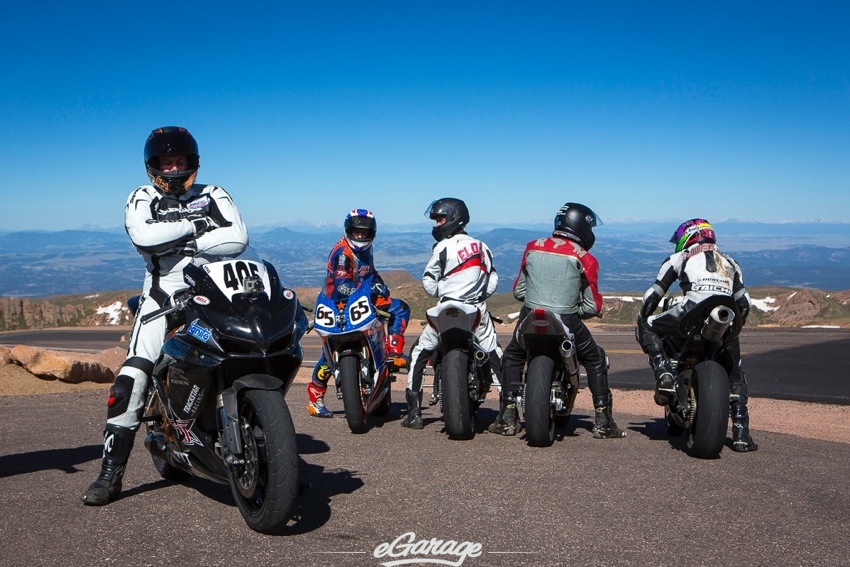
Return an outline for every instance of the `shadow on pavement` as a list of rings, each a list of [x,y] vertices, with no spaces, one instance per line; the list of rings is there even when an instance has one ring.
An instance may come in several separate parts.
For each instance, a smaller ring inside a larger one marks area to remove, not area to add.
[[[48,470],[57,470],[69,473],[82,472],[76,465],[102,457],[103,448],[101,444],[71,448],[62,448],[0,456],[0,478]]]

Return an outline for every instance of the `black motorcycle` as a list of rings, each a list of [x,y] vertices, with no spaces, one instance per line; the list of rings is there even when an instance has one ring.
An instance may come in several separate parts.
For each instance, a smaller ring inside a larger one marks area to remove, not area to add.
[[[147,428],[145,444],[161,477],[179,482],[192,475],[229,485],[240,512],[250,528],[263,533],[277,533],[290,519],[299,488],[298,477],[299,462],[294,425],[284,397],[303,360],[300,339],[308,328],[308,320],[294,292],[283,287],[274,268],[249,249],[238,257],[198,257],[183,271],[188,288],[173,295],[166,306],[143,317],[142,324],[159,317],[168,317],[169,333],[153,373],[150,397],[143,418]]]
[[[687,452],[693,456],[703,458],[715,458],[721,453],[726,436],[729,419],[730,401],[729,373],[734,370],[728,366],[731,362],[725,351],[731,341],[738,337],[743,323],[739,310],[733,299],[729,296],[717,295],[701,301],[681,318],[679,336],[662,336],[665,351],[671,362],[674,376],[674,386],[665,409],[665,417],[669,434],[675,437],[687,432]]]
[[[571,414],[579,387],[579,365],[572,332],[565,326],[558,315],[546,309],[533,309],[518,323],[515,333],[519,344],[526,352],[527,367],[523,380],[521,393],[516,403],[523,415],[528,445],[541,447],[549,446],[554,442],[556,425],[566,425]]]
[[[494,381],[489,364],[489,353],[479,345],[475,336],[475,330],[480,321],[480,311],[474,306],[451,300],[445,300],[426,311],[427,320],[439,333],[439,353],[434,354],[434,392],[431,404],[440,403],[446,432],[450,439],[463,440],[474,438],[475,433],[475,415]]]

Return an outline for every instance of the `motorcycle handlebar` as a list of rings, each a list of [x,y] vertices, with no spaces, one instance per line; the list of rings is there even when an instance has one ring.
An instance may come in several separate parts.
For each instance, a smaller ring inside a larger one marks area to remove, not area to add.
[[[141,323],[145,324],[151,321],[185,308],[187,300],[191,295],[191,291],[187,289],[173,293],[170,299],[171,305],[163,307],[141,317]]]
[[[170,306],[161,308],[145,315],[141,319],[141,323],[144,324],[161,317],[169,314],[177,310],[182,307],[182,304],[178,304]]]

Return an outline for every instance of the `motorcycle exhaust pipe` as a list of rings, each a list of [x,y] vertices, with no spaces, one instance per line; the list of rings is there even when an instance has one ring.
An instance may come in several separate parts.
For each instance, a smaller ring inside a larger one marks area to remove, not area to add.
[[[720,342],[724,334],[732,325],[735,316],[733,311],[726,307],[718,306],[711,311],[704,325],[701,333],[704,340],[711,342]]]
[[[144,438],[144,444],[147,450],[153,455],[169,463],[169,459],[165,437],[161,434],[151,432]]]
[[[566,340],[561,343],[559,350],[563,359],[569,375],[578,375],[579,370],[577,357],[574,344],[570,340]]]
[[[478,343],[473,343],[474,350],[473,354],[473,358],[474,362],[477,366],[482,366],[489,361],[489,353],[482,348]]]

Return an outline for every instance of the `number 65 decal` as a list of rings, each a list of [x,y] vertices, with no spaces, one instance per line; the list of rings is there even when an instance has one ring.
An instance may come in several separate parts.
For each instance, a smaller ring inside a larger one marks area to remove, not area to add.
[[[335,319],[333,310],[324,305],[319,304],[316,308],[315,315],[315,323],[323,327],[332,328],[334,325]]]
[[[353,304],[349,306],[348,315],[349,321],[355,324],[359,322],[363,317],[367,317],[371,312],[371,305],[368,297],[362,297]]]

